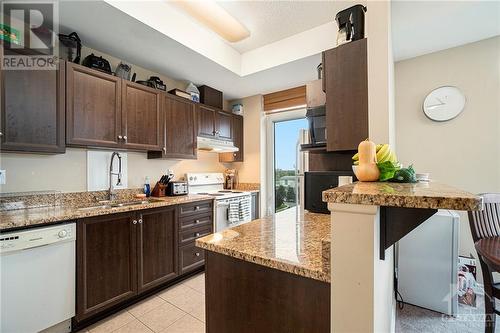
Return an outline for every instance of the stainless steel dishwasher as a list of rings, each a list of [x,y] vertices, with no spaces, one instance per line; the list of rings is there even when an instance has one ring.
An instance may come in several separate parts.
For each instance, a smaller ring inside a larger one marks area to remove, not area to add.
[[[50,332],[69,332],[71,328],[70,320],[75,314],[75,255],[76,223],[68,223],[53,226],[36,228],[0,234],[0,333],[38,332],[50,328]]]

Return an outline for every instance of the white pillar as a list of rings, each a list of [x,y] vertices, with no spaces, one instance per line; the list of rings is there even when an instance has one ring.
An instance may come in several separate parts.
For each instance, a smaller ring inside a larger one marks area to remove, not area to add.
[[[379,215],[380,210],[379,206],[342,204],[329,204],[332,222],[331,239],[331,333],[353,333],[358,332],[363,333],[376,332],[386,333],[395,331],[395,314],[396,304],[394,296],[393,271],[393,246],[386,251],[385,261],[379,259],[380,230]]]

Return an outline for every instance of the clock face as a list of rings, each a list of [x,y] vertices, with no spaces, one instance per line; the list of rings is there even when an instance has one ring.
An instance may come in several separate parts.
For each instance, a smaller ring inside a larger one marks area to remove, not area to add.
[[[427,95],[423,103],[423,111],[428,118],[435,121],[445,121],[450,120],[458,116],[463,111],[466,101],[466,99],[462,92],[456,87],[450,86],[445,86],[436,89]]]

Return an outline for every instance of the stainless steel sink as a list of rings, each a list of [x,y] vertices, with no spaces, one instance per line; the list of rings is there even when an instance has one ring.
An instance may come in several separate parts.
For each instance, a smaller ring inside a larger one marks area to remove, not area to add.
[[[85,211],[99,209],[109,209],[113,207],[110,205],[97,205],[95,206],[91,206],[78,208],[77,210],[81,211]]]

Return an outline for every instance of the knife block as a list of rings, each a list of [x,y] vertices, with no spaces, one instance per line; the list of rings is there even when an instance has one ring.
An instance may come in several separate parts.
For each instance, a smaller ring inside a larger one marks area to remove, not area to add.
[[[153,189],[152,194],[150,194],[154,197],[165,197],[166,195],[167,189],[167,185],[159,184],[161,183],[157,182]]]

